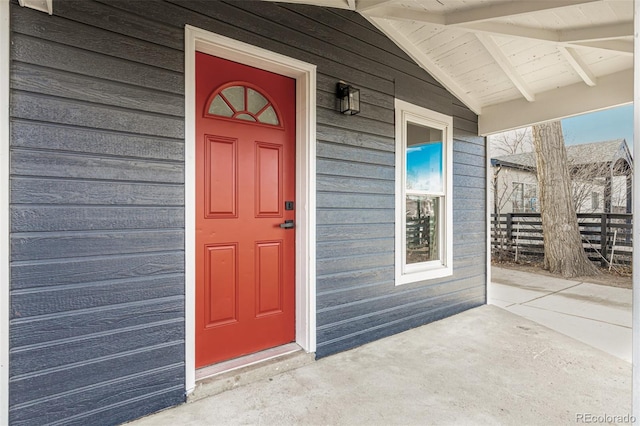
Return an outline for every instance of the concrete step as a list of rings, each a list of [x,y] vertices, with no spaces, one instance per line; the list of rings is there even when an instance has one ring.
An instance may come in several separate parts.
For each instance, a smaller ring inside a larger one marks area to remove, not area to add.
[[[311,363],[315,361],[315,354],[306,352],[295,343],[291,343],[210,366],[196,371],[196,387],[187,397],[187,402],[192,402],[230,390],[251,383],[266,379]]]

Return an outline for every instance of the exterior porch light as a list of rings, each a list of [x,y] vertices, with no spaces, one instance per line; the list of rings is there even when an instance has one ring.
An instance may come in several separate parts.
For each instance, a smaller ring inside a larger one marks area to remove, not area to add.
[[[337,96],[339,103],[339,111],[344,114],[349,115],[354,115],[360,113],[360,90],[353,87],[342,82],[337,83]]]

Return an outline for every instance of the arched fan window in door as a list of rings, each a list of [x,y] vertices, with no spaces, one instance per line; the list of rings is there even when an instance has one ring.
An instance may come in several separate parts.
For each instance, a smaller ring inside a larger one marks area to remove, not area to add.
[[[234,119],[274,126],[280,126],[280,122],[276,109],[271,101],[262,93],[256,88],[249,85],[250,84],[236,82],[227,84],[217,89],[212,93],[205,115]]]

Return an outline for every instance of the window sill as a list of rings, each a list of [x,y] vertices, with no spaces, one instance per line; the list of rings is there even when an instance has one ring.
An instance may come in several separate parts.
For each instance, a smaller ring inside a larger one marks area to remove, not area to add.
[[[441,265],[438,267],[426,270],[419,271],[400,274],[396,274],[395,285],[396,286],[440,278],[451,276],[453,275],[453,268]]]

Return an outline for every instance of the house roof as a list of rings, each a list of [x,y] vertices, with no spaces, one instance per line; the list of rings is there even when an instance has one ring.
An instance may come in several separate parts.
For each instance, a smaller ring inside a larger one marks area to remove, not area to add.
[[[613,163],[622,158],[630,165],[632,161],[630,151],[625,139],[617,139],[613,140],[566,146],[568,164],[576,167],[594,164],[609,163]],[[532,171],[536,170],[536,161],[534,152],[527,152],[523,153],[496,157],[491,159],[492,166],[499,166],[517,168]]]
[[[304,3],[355,10],[387,35],[428,72],[479,116],[479,133],[483,135],[523,127],[528,125],[633,102],[633,1],[627,0],[287,0],[291,3]]]

